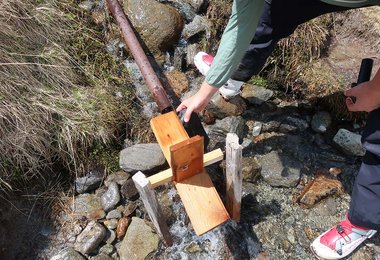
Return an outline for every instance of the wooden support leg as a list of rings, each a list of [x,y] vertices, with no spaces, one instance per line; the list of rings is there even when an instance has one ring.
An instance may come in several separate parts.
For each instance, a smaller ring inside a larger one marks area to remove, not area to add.
[[[152,187],[149,181],[143,173],[139,171],[132,178],[143,202],[146,209],[158,233],[164,241],[167,246],[171,246],[173,242],[170,234],[169,229],[166,223],[160,207],[156,196]]]
[[[239,143],[239,139],[236,134],[228,133],[226,140],[226,192],[227,196],[226,201],[226,208],[229,213],[231,218],[236,221],[240,220],[241,199],[242,195],[242,147]]]

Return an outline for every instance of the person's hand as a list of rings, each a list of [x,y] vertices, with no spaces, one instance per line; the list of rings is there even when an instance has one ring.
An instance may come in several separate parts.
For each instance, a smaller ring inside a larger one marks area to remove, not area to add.
[[[380,107],[380,85],[376,84],[373,80],[366,82],[362,83],[351,89],[345,91],[346,100],[346,104],[349,111],[362,111],[369,112],[376,109]],[[351,98],[354,97],[355,101]]]
[[[179,112],[186,108],[186,111],[184,117],[184,121],[187,122],[189,121],[192,113],[193,112],[199,113],[200,112],[206,107],[211,98],[218,90],[219,89],[210,85],[205,81],[204,81],[201,86],[197,93],[185,100],[177,107],[176,112]]]

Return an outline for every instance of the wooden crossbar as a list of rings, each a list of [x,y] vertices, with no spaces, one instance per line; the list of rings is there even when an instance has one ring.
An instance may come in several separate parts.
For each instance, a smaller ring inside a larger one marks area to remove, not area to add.
[[[170,168],[165,170],[151,176],[147,178],[150,182],[153,189],[159,186],[169,182],[173,180],[173,176],[172,169]],[[224,156],[222,151],[219,147],[218,149],[214,150],[203,155],[203,166],[205,167],[222,160]]]

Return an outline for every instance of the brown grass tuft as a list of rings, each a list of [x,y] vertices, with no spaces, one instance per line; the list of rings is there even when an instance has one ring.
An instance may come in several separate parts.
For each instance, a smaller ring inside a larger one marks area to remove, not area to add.
[[[121,65],[116,64],[115,59],[108,53],[102,40],[102,33],[87,20],[87,15],[77,8],[76,1],[67,0],[61,1],[51,1],[43,5],[31,0],[2,1],[0,12],[0,96],[0,186],[17,176],[30,177],[48,169],[58,161],[76,172],[80,171],[80,161],[88,156],[89,149],[96,143],[107,145],[113,142],[123,129],[127,120],[133,120],[134,109],[131,100],[132,85],[127,81],[128,77],[126,69]]]

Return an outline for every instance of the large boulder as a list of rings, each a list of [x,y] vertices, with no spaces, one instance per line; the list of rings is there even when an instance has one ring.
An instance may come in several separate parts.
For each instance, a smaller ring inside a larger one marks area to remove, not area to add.
[[[173,45],[180,37],[184,25],[183,18],[177,10],[171,6],[160,3],[155,0],[143,0],[139,1],[133,0],[126,0],[124,3],[124,9],[134,28],[142,39],[151,52],[165,51]]]

